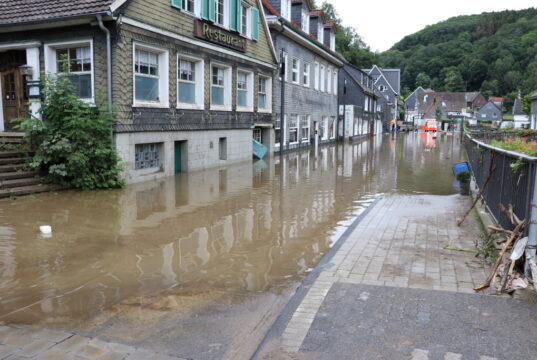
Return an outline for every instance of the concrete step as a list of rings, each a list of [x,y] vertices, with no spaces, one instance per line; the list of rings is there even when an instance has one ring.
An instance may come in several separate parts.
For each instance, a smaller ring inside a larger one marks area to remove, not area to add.
[[[23,178],[7,180],[0,180],[0,190],[4,189],[29,186],[36,185],[40,184],[41,179],[38,177],[26,177],[28,178]]]
[[[27,166],[27,164],[10,164],[6,165],[0,165],[0,173],[4,173],[21,171],[25,169]]]
[[[25,133],[23,132],[0,132],[0,137],[5,137],[20,138],[25,136]]]
[[[62,187],[58,185],[48,185],[41,184],[37,185],[33,185],[29,186],[18,187],[7,189],[0,189],[0,198],[6,198],[14,196],[21,196],[58,190],[62,189]]]
[[[21,179],[28,178],[32,178],[39,175],[38,171],[15,171],[13,172],[6,172],[0,173],[0,181],[4,180]]]
[[[14,157],[12,158],[0,158],[0,165],[4,165],[17,164],[26,163],[30,160],[29,158],[21,157]]]
[[[9,158],[25,158],[33,155],[33,153],[32,152],[18,151],[0,151],[0,159]]]
[[[6,137],[0,136],[0,144],[21,144],[25,142],[25,141],[24,137]]]

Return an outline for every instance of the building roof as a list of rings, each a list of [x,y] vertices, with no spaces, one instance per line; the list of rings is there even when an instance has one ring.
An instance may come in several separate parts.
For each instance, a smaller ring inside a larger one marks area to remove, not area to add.
[[[504,102],[504,98],[502,97],[489,97],[488,101],[489,99],[489,101],[498,102]]]
[[[400,93],[400,69],[385,69],[381,68],[375,65],[370,69],[364,69],[362,70],[375,77],[383,75],[394,91],[398,94]]]
[[[9,25],[40,22],[54,20],[65,18],[103,13],[110,10],[113,0],[2,0],[0,3],[0,25]]]
[[[481,94],[478,92],[425,92],[417,94],[418,98],[418,112],[425,115],[430,113],[435,110],[437,106],[440,106],[444,112],[459,112],[463,109],[468,107],[468,102],[473,103]]]
[[[371,95],[376,95],[374,89],[366,87],[366,86],[361,83],[361,78],[362,74],[366,76],[370,76],[368,74],[357,68],[348,63],[346,63],[344,67],[344,69],[358,86],[361,88],[364,93]]]
[[[513,115],[525,115],[522,104],[521,100],[518,98],[516,98],[514,102],[513,109]]]
[[[537,91],[536,91],[530,95],[530,99],[532,100],[536,100],[537,98]]]
[[[481,111],[487,107],[493,106],[494,107],[501,113],[501,109],[500,108],[496,103],[495,101],[489,100],[486,104],[481,107],[478,111]]]

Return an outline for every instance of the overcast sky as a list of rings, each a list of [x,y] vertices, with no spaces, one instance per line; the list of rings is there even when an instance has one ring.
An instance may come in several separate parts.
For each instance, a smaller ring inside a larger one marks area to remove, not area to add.
[[[420,30],[426,26],[430,25],[457,15],[477,14],[486,11],[496,11],[508,9],[522,9],[537,6],[536,0],[459,0],[437,1],[411,0],[393,0],[383,1],[375,0],[367,2],[355,0],[329,0],[336,8],[345,26],[352,26],[357,28],[358,32],[373,51],[383,51],[388,49],[394,44],[405,36]],[[318,5],[323,1],[317,0]]]

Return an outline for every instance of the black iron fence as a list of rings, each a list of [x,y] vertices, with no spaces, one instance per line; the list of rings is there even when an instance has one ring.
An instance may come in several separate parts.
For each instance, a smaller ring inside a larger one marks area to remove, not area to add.
[[[505,229],[512,230],[514,227],[510,219],[502,209],[502,205],[506,208],[513,207],[513,211],[519,219],[530,219],[530,214],[535,186],[535,172],[537,168],[537,158],[527,156],[491,146],[473,136],[468,135],[465,142],[469,163],[479,189],[483,189],[488,178],[488,184],[483,193],[483,197],[490,212],[498,223]]]

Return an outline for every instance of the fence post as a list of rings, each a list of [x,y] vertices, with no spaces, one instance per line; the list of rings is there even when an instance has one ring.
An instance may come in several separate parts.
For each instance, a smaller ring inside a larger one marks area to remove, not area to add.
[[[536,257],[537,235],[537,171],[537,166],[534,164],[532,164],[533,172],[533,177],[532,175],[533,183],[533,187],[532,185],[533,193],[531,197],[528,205],[530,208],[530,214],[528,223],[529,227],[528,237],[529,235],[528,248],[529,253],[535,261]],[[531,182],[531,178],[529,181]]]

